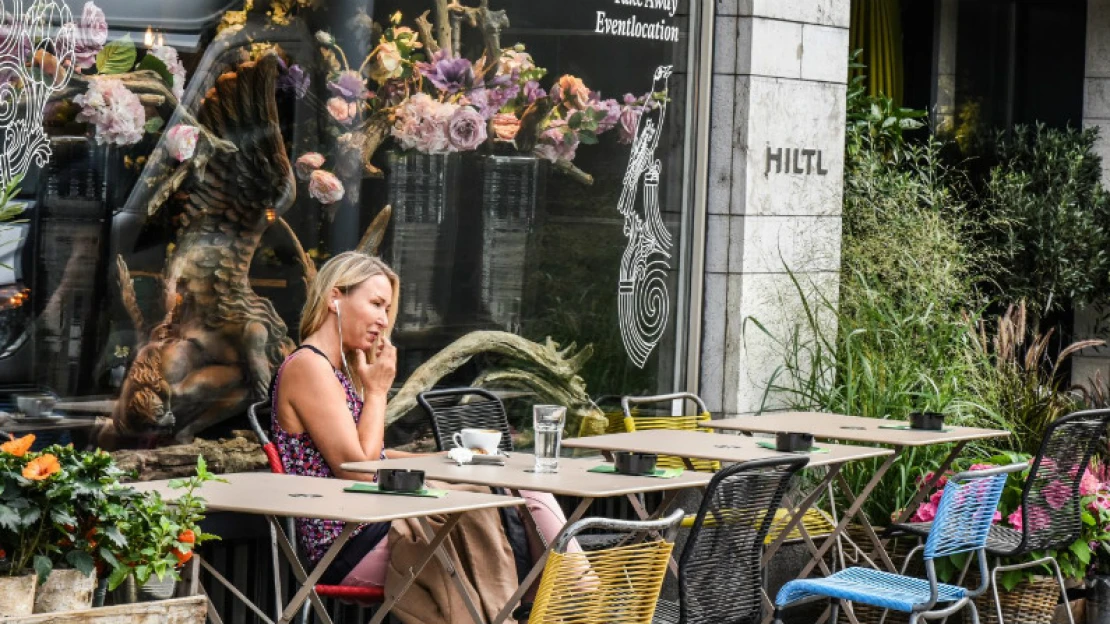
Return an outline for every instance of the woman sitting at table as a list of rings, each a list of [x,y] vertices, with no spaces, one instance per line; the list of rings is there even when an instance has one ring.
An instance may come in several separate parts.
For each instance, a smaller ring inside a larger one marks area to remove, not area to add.
[[[370,481],[374,475],[341,470],[343,463],[405,457],[411,454],[384,448],[386,402],[396,371],[396,351],[389,339],[398,306],[399,280],[393,271],[377,258],[359,252],[344,252],[325,263],[309,287],[300,324],[301,346],[285,360],[275,376],[271,397],[273,408],[273,437],[287,473]],[[450,541],[463,564],[463,576],[481,584],[480,598],[488,611],[501,608],[518,583],[514,551],[534,560],[543,552],[528,552],[529,544],[510,543],[496,510],[465,513]],[[363,525],[341,550],[320,581],[325,584],[385,586],[393,542],[408,543],[419,541],[405,522]],[[297,531],[303,551],[312,565],[319,561],[341,531],[342,523],[316,519],[298,519]],[[546,540],[551,542],[566,520],[551,494],[524,493],[530,510]],[[439,613],[446,616],[450,608],[438,604]],[[420,617],[426,621],[428,614],[423,605]]]

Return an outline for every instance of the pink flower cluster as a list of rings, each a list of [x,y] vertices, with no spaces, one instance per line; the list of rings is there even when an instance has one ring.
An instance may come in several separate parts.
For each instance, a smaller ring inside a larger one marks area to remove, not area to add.
[[[419,93],[406,100],[398,109],[392,133],[404,149],[411,149],[428,154],[441,154],[476,150],[487,138],[486,120],[473,108],[447,102],[441,102],[424,93]]]
[[[113,78],[97,78],[90,81],[87,91],[75,97],[74,102],[83,108],[77,115],[77,121],[91,122],[95,125],[97,142],[124,146],[138,143],[142,138],[146,121],[145,112],[138,96],[128,90],[120,80]]]
[[[183,97],[186,78],[186,71],[179,57],[177,50],[171,46],[159,45],[151,48],[149,53],[156,57],[164,63],[173,78],[172,91],[175,97],[179,99]]]

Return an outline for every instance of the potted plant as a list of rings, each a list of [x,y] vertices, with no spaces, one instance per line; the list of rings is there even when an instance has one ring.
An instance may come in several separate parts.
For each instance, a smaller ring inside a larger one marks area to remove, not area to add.
[[[185,490],[173,504],[166,503],[157,492],[149,492],[135,498],[127,514],[120,523],[124,546],[115,556],[112,571],[108,579],[108,589],[112,591],[132,577],[138,588],[138,598],[142,600],[166,599],[172,597],[177,582],[180,578],[179,569],[192,558],[195,547],[218,536],[202,532],[200,526],[206,507],[204,499],[196,495],[196,489],[206,481],[223,481],[208,471],[203,456],[198,456],[196,476],[170,481],[170,488]]]
[[[29,451],[36,437],[28,435],[0,445],[0,553],[8,583],[14,585],[10,595],[17,596],[21,611],[26,610],[25,597],[33,595],[33,611],[39,613],[70,610],[89,607],[95,589],[97,568],[106,569],[106,563],[113,560],[112,550],[122,545],[123,537],[112,525],[115,516],[121,515],[134,491],[119,486],[119,471],[105,452],[77,452],[70,446],[51,446],[38,452]]]

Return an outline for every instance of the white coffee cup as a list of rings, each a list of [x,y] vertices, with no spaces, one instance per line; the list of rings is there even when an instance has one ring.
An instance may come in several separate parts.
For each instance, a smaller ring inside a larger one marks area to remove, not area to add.
[[[498,447],[502,437],[502,433],[498,430],[490,429],[464,428],[459,432],[455,433],[452,438],[455,445],[467,449],[479,449],[490,455],[499,454]]]

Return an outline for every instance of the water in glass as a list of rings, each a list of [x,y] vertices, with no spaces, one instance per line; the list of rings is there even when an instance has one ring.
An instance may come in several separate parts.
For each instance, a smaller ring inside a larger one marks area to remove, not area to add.
[[[557,472],[562,433],[566,409],[561,406],[534,406],[535,459],[534,471],[538,473],[548,473]]]

